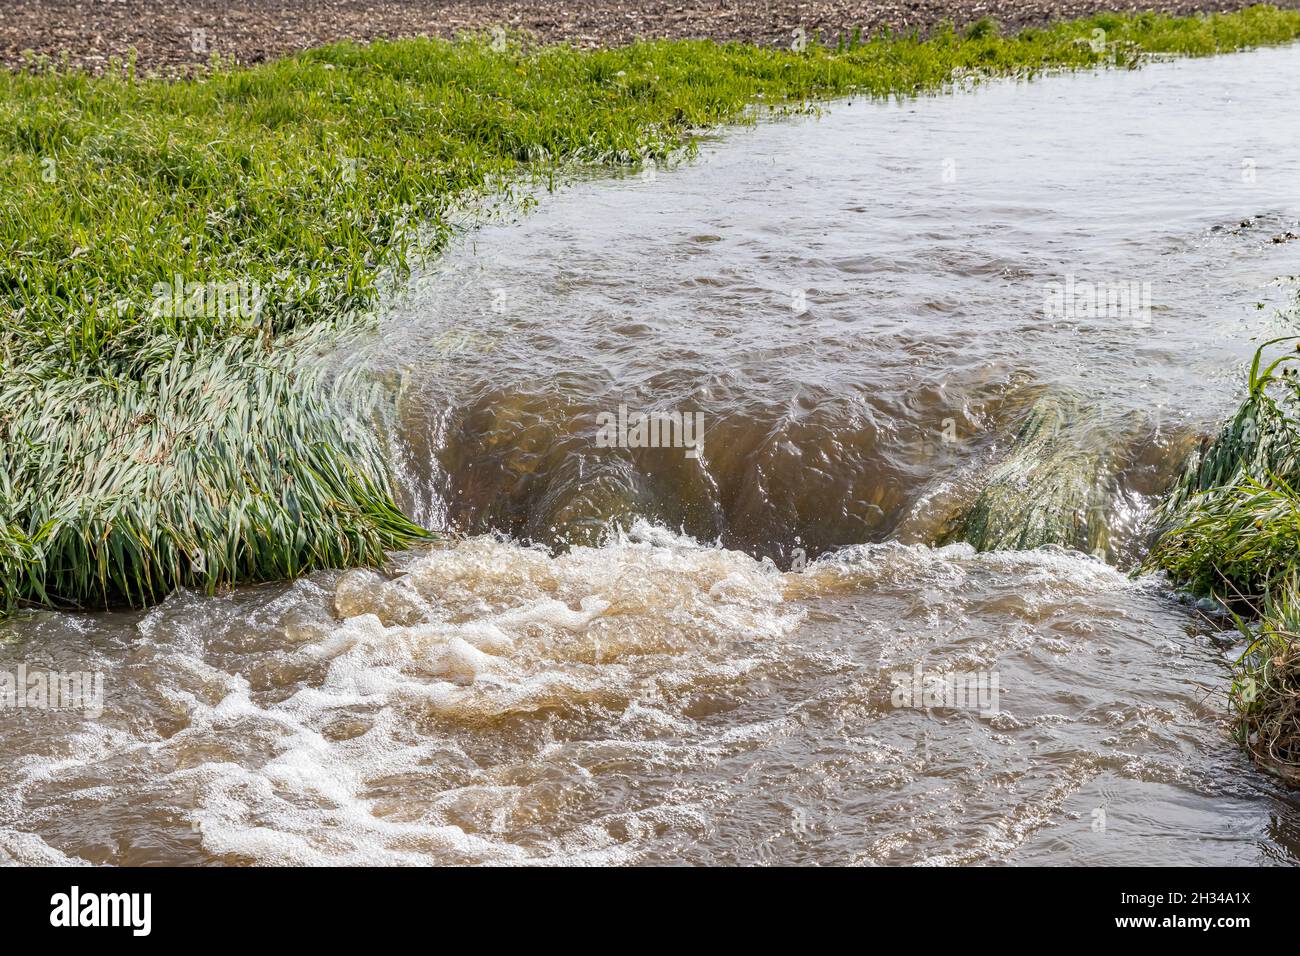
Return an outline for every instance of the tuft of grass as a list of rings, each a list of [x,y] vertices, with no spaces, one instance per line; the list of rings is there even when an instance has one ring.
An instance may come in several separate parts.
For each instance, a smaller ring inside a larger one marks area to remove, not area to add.
[[[812,96],[915,94],[938,90],[955,78],[1134,63],[1142,53],[1201,55],[1300,38],[1300,13],[1261,6],[1230,15],[1176,18],[1153,14],[1097,17],[1004,37],[989,24],[920,38],[882,35],[837,51],[816,43],[801,52],[706,42],[649,42],[599,52],[535,46],[516,36],[503,47],[478,37],[334,45],[244,71],[215,64],[204,77],[178,82],[140,79],[129,65],[98,79],[36,60],[27,71],[0,71],[0,435],[6,467],[0,482],[0,611],[21,604],[147,603],[179,584],[206,585],[289,576],[324,565],[367,564],[422,533],[393,506],[384,462],[329,390],[316,386],[300,338],[309,329],[372,309],[385,281],[400,281],[414,261],[441,248],[459,206],[508,182],[552,183],[575,163],[635,164],[680,150],[700,128],[752,118],[755,101],[798,109]],[[254,322],[235,322],[204,309],[159,309],[157,289],[182,285],[255,284],[262,292]]]
[[[1300,579],[1300,550],[1296,550],[1295,483],[1300,477],[1300,383],[1290,372],[1290,364],[1300,359],[1300,351],[1291,349],[1265,363],[1267,351],[1295,337],[1284,337],[1266,342],[1256,351],[1249,374],[1247,394],[1234,416],[1190,459],[1181,478],[1166,497],[1155,520],[1160,533],[1147,564],[1163,569],[1198,593],[1221,596],[1227,604],[1258,602],[1285,580]]]
[[[1159,535],[1145,566],[1163,570],[1194,593],[1211,597],[1231,612],[1247,641],[1247,648],[1237,662],[1229,696],[1240,739],[1258,763],[1300,787],[1300,586],[1300,404],[1300,383],[1291,366],[1300,359],[1300,345],[1267,359],[1271,350],[1297,339],[1293,336],[1266,341],[1256,352],[1249,373],[1247,395],[1236,413],[1190,463],[1158,513]]]
[[[1238,626],[1249,641],[1247,648],[1238,662],[1230,692],[1230,700],[1236,720],[1239,739],[1257,763],[1275,774],[1292,786],[1300,786],[1300,588],[1295,580],[1290,580],[1263,605],[1258,625],[1250,625],[1238,617]]]
[[[172,352],[154,356],[134,375],[71,376],[40,365],[13,372],[0,381],[0,437],[3,469],[0,486],[0,603],[37,602],[54,605],[112,602],[139,605],[158,600],[180,585],[210,590],[234,582],[289,578],[313,568],[379,564],[385,553],[425,534],[395,508],[374,434],[363,427],[366,390],[354,381],[328,382],[293,349],[266,350],[239,339],[196,341],[156,343]]]
[[[1019,429],[1005,457],[990,469],[979,495],[941,541],[964,541],[982,551],[1031,549],[1054,543],[1092,553],[1106,546],[1098,493],[1107,469],[1105,449],[1094,442],[1078,396],[1066,390],[1050,390],[1037,397],[1025,411]]]
[[[994,18],[990,16],[985,16],[972,23],[966,28],[965,35],[966,39],[983,39],[1000,34],[1002,29],[1000,23]]]

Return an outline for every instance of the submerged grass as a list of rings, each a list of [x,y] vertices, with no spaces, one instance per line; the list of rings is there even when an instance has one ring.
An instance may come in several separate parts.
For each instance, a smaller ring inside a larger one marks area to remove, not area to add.
[[[1159,515],[1160,535],[1147,563],[1150,568],[1163,569],[1194,593],[1213,597],[1233,614],[1248,643],[1237,663],[1230,696],[1240,739],[1257,761],[1293,785],[1300,785],[1300,583],[1300,399],[1300,383],[1291,364],[1300,361],[1300,345],[1292,346],[1295,336],[1265,342],[1256,353],[1250,371],[1247,394],[1236,414],[1188,465],[1180,481],[1167,498]]]
[[[990,469],[978,496],[941,541],[963,541],[981,550],[1027,550],[1054,543],[1092,553],[1104,553],[1107,541],[1100,501],[1094,500],[1107,470],[1107,450],[1093,439],[1091,425],[1078,396],[1067,390],[1050,389],[1038,396],[1020,417],[1021,425],[1006,455]]]
[[[334,45],[268,65],[180,82],[137,79],[129,62],[98,79],[35,62],[28,71],[0,72],[0,428],[5,468],[0,480],[0,610],[26,604],[146,603],[179,585],[206,586],[288,576],[319,566],[369,564],[422,533],[395,508],[383,460],[332,387],[313,373],[299,342],[306,329],[370,309],[384,277],[402,278],[414,256],[440,248],[457,205],[521,176],[554,177],[572,163],[632,164],[670,155],[698,129],[745,117],[750,105],[857,92],[877,96],[935,91],[956,77],[1136,63],[1140,53],[1200,55],[1300,38],[1300,12],[1263,7],[1213,17],[1102,16],[1005,37],[989,22],[960,35],[943,29],[927,38],[880,36],[834,50],[813,44],[801,52],[706,42],[654,42],[598,52],[469,38]],[[233,286],[257,289],[255,309],[225,308]]]

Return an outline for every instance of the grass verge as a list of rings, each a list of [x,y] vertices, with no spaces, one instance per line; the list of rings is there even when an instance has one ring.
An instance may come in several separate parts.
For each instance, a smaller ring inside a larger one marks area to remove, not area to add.
[[[744,118],[750,105],[850,93],[880,96],[936,90],[957,77],[1138,63],[1141,53],[1201,55],[1300,38],[1300,13],[1260,6],[1235,14],[1205,17],[1102,16],[1004,37],[991,21],[925,38],[881,36],[831,49],[813,43],[798,52],[702,42],[656,42],[597,52],[471,38],[334,45],[264,66],[179,82],[137,79],[128,60],[98,79],[33,60],[28,70],[0,73],[0,440],[6,468],[0,486],[0,610],[20,605],[144,603],[182,585],[207,587],[296,574],[316,567],[371,563],[423,533],[394,507],[384,462],[340,397],[341,389],[313,374],[302,339],[372,307],[386,276],[399,281],[416,257],[439,249],[457,205],[523,175],[553,179],[573,163],[635,164],[673,153],[700,128]]]
[[[1194,593],[1210,596],[1234,614],[1248,646],[1237,662],[1230,695],[1239,738],[1258,763],[1293,785],[1300,785],[1300,590],[1300,388],[1292,363],[1300,361],[1300,344],[1291,348],[1296,336],[1268,341],[1257,351],[1250,371],[1247,395],[1236,414],[1188,465],[1183,477],[1164,502],[1159,518],[1160,535],[1146,565],[1163,570]]]

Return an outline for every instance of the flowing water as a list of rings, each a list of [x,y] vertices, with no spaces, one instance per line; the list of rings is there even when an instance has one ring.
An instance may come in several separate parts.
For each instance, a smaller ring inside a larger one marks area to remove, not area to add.
[[[1129,577],[1154,500],[1191,444],[1231,407],[1252,336],[1280,328],[1300,256],[1300,195],[1294,125],[1300,46],[1114,72],[995,83],[917,100],[835,102],[823,116],[767,121],[710,138],[694,162],[574,183],[525,215],[476,227],[391,304],[369,346],[346,356],[397,387],[390,437],[406,506],[425,523],[464,534],[399,558],[393,575],[349,571],[207,597],[180,592],[149,612],[25,615],[0,630],[0,669],[103,673],[104,710],[0,710],[0,857],[23,862],[158,863],[1294,863],[1300,855],[1300,803],[1241,757],[1224,727],[1222,692],[1236,646],[1155,579]],[[1034,524],[1034,487],[1051,483],[1083,535],[1039,550],[983,552],[946,540],[989,476],[1023,459],[1025,504],[998,520]],[[674,413],[703,428],[674,447],[624,447],[623,417]],[[1016,439],[1021,422],[1044,413],[1060,427],[1047,446]],[[1089,310],[1087,288],[1113,294],[1119,309]]]

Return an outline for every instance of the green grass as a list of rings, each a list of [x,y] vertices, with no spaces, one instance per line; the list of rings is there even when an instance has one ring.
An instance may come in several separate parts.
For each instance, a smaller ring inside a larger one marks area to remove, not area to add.
[[[146,603],[179,585],[206,586],[288,576],[317,567],[374,563],[421,533],[395,509],[384,462],[338,390],[317,379],[299,339],[370,310],[386,281],[400,281],[416,257],[438,250],[458,206],[509,181],[550,183],[579,163],[633,164],[674,153],[700,128],[751,117],[754,102],[778,104],[849,93],[879,96],[936,91],[955,77],[1136,64],[1141,52],[1198,55],[1300,38],[1300,13],[1258,6],[1238,14],[1208,17],[1104,16],[1004,38],[992,22],[922,38],[884,36],[832,50],[815,44],[801,52],[699,42],[658,42],[590,52],[512,42],[497,51],[480,38],[335,45],[272,64],[179,82],[136,79],[128,63],[97,79],[33,61],[30,70],[0,73],[0,435],[6,467],[0,487],[0,605]],[[155,285],[240,282],[262,290],[255,315],[192,314],[157,308]]]
[[[1167,497],[1158,516],[1159,537],[1147,561],[1148,569],[1161,569],[1193,593],[1212,597],[1232,613],[1247,641],[1247,649],[1237,662],[1230,697],[1239,736],[1258,763],[1300,786],[1300,567],[1300,383],[1292,365],[1300,360],[1300,345],[1292,347],[1297,337],[1287,337],[1264,343],[1256,353],[1249,375],[1247,395],[1236,413],[1188,465],[1180,481]]]

